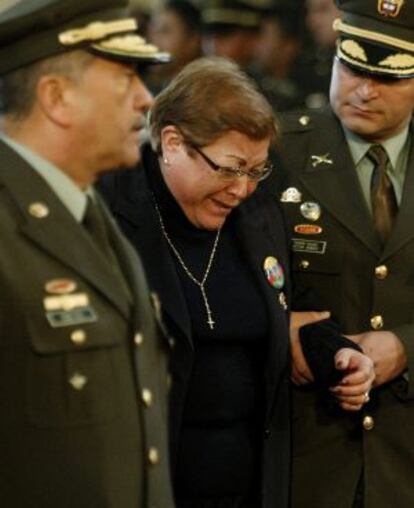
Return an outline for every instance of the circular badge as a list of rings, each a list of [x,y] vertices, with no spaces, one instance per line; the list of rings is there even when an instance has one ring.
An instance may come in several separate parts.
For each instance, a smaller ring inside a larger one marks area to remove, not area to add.
[[[303,217],[311,221],[316,221],[320,218],[321,214],[321,208],[319,204],[314,202],[303,202],[300,207],[300,211]]]
[[[271,286],[276,289],[280,289],[284,287],[285,282],[285,278],[283,269],[281,265],[275,257],[270,256],[265,259],[263,267],[267,280]]]

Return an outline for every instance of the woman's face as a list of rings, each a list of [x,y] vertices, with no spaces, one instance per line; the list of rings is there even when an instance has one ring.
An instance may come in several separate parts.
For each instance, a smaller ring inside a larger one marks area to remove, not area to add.
[[[215,171],[208,164],[199,153],[190,149],[181,136],[174,127],[169,126],[163,129],[162,138],[163,159],[161,163],[161,169],[166,183],[168,187],[190,222],[200,229],[215,230],[221,227],[232,210],[253,193],[257,186],[258,182],[250,181],[246,175],[229,179],[224,179]],[[226,167],[239,168],[246,171],[261,166],[267,159],[270,142],[268,138],[260,141],[254,140],[236,131],[229,131],[212,143],[201,148],[203,153],[218,165]]]

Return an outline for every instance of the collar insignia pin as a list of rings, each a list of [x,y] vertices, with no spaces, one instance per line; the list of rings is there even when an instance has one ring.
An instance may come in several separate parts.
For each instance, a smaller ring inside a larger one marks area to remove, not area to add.
[[[325,164],[332,165],[333,161],[330,157],[330,153],[325,153],[327,154],[319,155],[312,155],[311,157],[312,163],[312,167],[315,167],[321,164]]]

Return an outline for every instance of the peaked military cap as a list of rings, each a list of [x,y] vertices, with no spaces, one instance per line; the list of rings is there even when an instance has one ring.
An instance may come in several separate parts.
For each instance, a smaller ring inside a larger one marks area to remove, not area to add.
[[[352,68],[369,74],[399,78],[414,78],[414,0],[336,0],[336,4],[341,12],[341,18],[334,21],[334,27],[339,33],[336,56],[345,64]]]
[[[266,11],[272,4],[272,0],[207,0],[203,2],[201,14],[202,18],[202,22],[205,29],[213,31],[222,27],[237,27],[249,29],[259,29],[262,18]]]
[[[128,15],[127,0],[1,0],[0,5],[0,75],[4,74],[40,60],[72,50],[83,49],[105,58],[141,64],[169,62],[169,55],[161,52],[154,46],[148,43],[136,33],[137,21]]]

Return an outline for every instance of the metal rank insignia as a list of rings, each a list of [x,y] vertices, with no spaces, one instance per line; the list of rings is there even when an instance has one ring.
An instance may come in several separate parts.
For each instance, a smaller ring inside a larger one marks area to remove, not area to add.
[[[302,200],[302,195],[297,188],[293,187],[289,187],[282,193],[280,201],[286,203],[300,203]]]
[[[320,218],[321,214],[321,208],[319,204],[314,202],[305,202],[301,204],[300,209],[301,215],[306,219],[312,221],[316,221]]]
[[[284,287],[285,282],[285,278],[283,269],[281,265],[275,257],[270,256],[265,259],[263,267],[267,280],[272,287],[276,289],[280,289]]]
[[[73,281],[63,279],[59,280],[52,280],[45,284],[45,288],[48,292],[53,293],[53,296],[45,296],[43,300],[43,305],[46,312],[46,317],[49,323],[53,328],[57,328],[76,325],[93,322],[97,322],[97,314],[90,304],[89,297],[86,293],[72,293],[68,294],[69,291],[76,289],[76,285]]]

